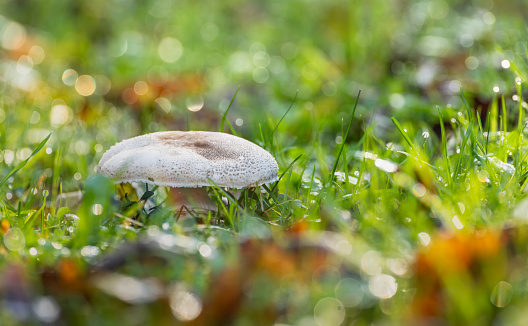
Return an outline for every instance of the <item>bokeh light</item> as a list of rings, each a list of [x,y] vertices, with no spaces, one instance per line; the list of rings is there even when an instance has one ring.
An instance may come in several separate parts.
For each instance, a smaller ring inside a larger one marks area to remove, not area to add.
[[[186,101],[186,105],[189,111],[195,112],[199,111],[203,108],[204,104],[204,102],[203,98],[199,95],[192,95],[194,96],[189,96]]]
[[[334,325],[340,325],[344,321],[345,317],[345,309],[343,305],[340,301],[335,298],[327,297],[319,300],[315,306],[314,311],[314,318],[316,322],[319,326]]]
[[[78,77],[78,73],[73,69],[67,69],[63,72],[62,79],[63,83],[69,86],[71,86],[75,85]]]
[[[496,284],[491,293],[490,298],[491,302],[497,307],[502,308],[508,305],[512,297],[513,293],[513,286],[509,283],[504,281],[500,281],[500,282]]]
[[[83,96],[89,96],[93,94],[96,88],[96,83],[94,78],[88,75],[82,75],[77,78],[77,79],[75,83],[75,88],[78,93]]]
[[[8,229],[5,233],[3,237],[3,241],[6,248],[12,251],[20,251],[24,249],[25,248],[26,240],[23,231],[19,228],[17,227],[13,227]]]
[[[199,297],[195,294],[188,291],[182,290],[176,286],[169,298],[170,306],[174,315],[178,320],[183,321],[190,321],[196,319],[202,311],[202,303]]]
[[[179,60],[183,53],[183,47],[179,40],[175,38],[171,37],[166,37],[159,42],[158,49],[158,54],[161,59],[165,62],[169,63],[173,63]]]
[[[382,299],[386,299],[390,298],[396,294],[398,287],[397,283],[394,277],[386,274],[380,274],[371,277],[369,281],[369,289],[372,294],[377,297]]]

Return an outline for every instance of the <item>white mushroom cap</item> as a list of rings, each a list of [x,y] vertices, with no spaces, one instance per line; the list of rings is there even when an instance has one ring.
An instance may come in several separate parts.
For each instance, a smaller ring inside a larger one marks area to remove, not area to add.
[[[107,176],[116,183],[141,182],[163,186],[180,187],[193,187],[212,186],[211,180],[220,187],[242,188],[270,183],[278,180],[278,166],[274,158],[267,151],[253,143],[241,138],[228,134],[216,132],[194,131],[185,132],[179,131],[168,131],[148,134],[125,140],[115,145],[105,152],[99,163],[97,171]]]

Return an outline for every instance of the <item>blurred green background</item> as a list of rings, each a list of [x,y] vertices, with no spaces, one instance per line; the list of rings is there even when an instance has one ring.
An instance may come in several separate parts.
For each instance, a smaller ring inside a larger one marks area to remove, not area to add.
[[[325,0],[259,1],[5,0],[0,3],[0,164],[2,178],[33,155],[32,151],[50,132],[54,132],[29,165],[0,185],[2,246],[0,251],[1,322],[10,325],[26,324],[91,325],[184,323],[238,325],[490,324],[523,323],[527,281],[526,228],[509,229],[512,216],[523,215],[526,179],[525,142],[514,140],[513,126],[519,126],[521,136],[525,120],[517,121],[527,107],[521,90],[528,78],[527,47],[528,2],[521,0],[498,1],[392,0],[350,1]],[[145,133],[168,130],[217,130],[232,98],[225,129],[267,148],[277,159],[284,178],[266,200],[270,213],[259,208],[254,191],[248,217],[233,206],[215,221],[176,221],[170,209],[149,216],[123,209],[110,182],[94,176],[97,163],[105,151],[117,141]],[[463,105],[462,94],[490,131],[511,131],[507,139],[486,139],[485,164],[474,151],[457,145],[474,124]],[[441,146],[452,161],[466,164],[448,188]],[[400,120],[419,154],[409,150],[390,117]],[[337,182],[332,177],[332,165],[343,142],[345,156],[337,168]],[[348,139],[344,135],[359,90],[361,95]],[[265,138],[288,111],[269,144]],[[447,139],[442,140],[440,121],[445,120]],[[505,100],[498,128],[498,108],[501,97]],[[423,163],[407,159],[403,150],[417,156]],[[488,162],[494,151],[501,161]],[[452,214],[447,221],[437,217]]]

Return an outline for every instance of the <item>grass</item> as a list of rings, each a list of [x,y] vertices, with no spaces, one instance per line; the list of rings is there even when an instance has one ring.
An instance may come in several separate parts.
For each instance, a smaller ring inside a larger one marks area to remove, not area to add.
[[[488,324],[522,324],[526,302],[528,144],[525,139],[527,59],[524,20],[516,15],[525,4],[518,2],[492,9],[486,3],[466,5],[462,11],[449,1],[405,2],[370,8],[329,1],[314,10],[303,2],[237,4],[209,2],[214,15],[202,20],[204,12],[190,3],[166,7],[135,3],[123,9],[123,20],[111,16],[115,2],[93,4],[88,14],[81,14],[82,25],[61,10],[74,4],[39,3],[33,8],[1,5],[7,18],[0,20],[0,36],[24,28],[29,44],[15,49],[2,37],[0,115],[0,300],[0,323],[8,325],[66,324],[85,325],[141,324],[248,325]],[[213,186],[207,189],[219,212],[179,219],[165,188],[114,184],[93,170],[104,152],[117,141],[148,132],[192,129],[228,131],[268,149],[279,163],[279,182],[239,191]],[[23,58],[36,44],[44,50],[47,58],[40,63],[33,49],[31,70],[33,86],[20,84],[15,77],[26,73]],[[159,53],[160,40],[175,36],[184,47],[177,62]],[[75,85],[60,77],[68,67],[83,75],[94,76],[95,84]],[[106,16],[108,33],[101,37],[93,18]],[[187,98],[202,98],[204,107],[196,112],[188,110]],[[384,12],[389,8],[401,11],[404,22]],[[125,38],[128,49],[120,56],[114,55]],[[109,92],[100,91],[106,77],[112,83]],[[459,35],[472,22],[480,29]],[[56,12],[56,19],[31,12]],[[299,8],[306,9],[306,16],[300,17]]]

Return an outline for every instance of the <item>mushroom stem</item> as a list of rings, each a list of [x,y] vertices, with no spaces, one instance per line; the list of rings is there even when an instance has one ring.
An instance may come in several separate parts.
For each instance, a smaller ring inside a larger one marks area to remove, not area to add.
[[[217,211],[217,207],[213,201],[209,197],[205,187],[191,188],[175,188],[171,187],[169,193],[173,203],[178,212],[184,205],[188,210],[195,211],[203,212],[212,211]],[[187,212],[184,208],[181,214],[186,214]]]

